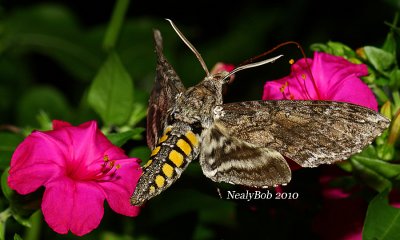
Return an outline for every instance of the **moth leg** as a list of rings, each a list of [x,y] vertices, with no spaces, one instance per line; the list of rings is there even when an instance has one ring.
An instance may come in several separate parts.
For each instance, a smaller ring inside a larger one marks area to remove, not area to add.
[[[205,175],[214,181],[219,182],[228,182],[228,183],[254,187],[264,187],[275,186],[288,183],[291,178],[291,171],[284,157],[277,151],[269,148],[257,146],[238,139],[228,134],[225,128],[216,122],[212,127],[203,132],[203,140],[200,155],[200,164]]]

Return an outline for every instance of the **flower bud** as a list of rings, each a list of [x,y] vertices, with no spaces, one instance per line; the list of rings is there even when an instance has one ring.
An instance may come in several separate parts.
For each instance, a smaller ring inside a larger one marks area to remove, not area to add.
[[[382,106],[380,110],[380,113],[386,117],[386,118],[391,119],[392,117],[392,105],[390,101],[386,101]]]
[[[395,116],[392,121],[390,131],[388,140],[388,144],[394,145],[397,140],[399,136],[400,124],[400,112],[397,112]]]

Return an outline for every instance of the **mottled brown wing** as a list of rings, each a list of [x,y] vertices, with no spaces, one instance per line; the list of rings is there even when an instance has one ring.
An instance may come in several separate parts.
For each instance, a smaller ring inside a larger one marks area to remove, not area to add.
[[[181,92],[185,91],[185,88],[172,66],[168,62],[163,53],[162,38],[160,33],[158,30],[154,30],[155,51],[157,56],[157,62],[155,83],[154,84],[149,101],[147,116],[147,144],[152,149],[154,148],[161,132],[163,131],[163,128],[167,118],[168,111],[174,104],[176,95]]]
[[[291,178],[291,171],[285,159],[280,153],[273,149],[258,146],[241,140],[228,134],[228,130],[217,121],[213,125],[202,133],[204,137],[201,145],[200,158],[200,164],[205,175],[214,181],[219,182],[227,182],[232,184],[236,184],[253,187],[270,187],[288,183]]]
[[[325,163],[329,164],[340,160],[344,160],[361,150],[370,143],[389,126],[390,121],[375,111],[358,105],[340,102],[318,101],[297,101],[283,100],[281,101],[254,101],[226,104],[220,105],[215,113],[215,119],[227,129],[229,134],[249,143],[273,149],[304,167],[314,167]]]

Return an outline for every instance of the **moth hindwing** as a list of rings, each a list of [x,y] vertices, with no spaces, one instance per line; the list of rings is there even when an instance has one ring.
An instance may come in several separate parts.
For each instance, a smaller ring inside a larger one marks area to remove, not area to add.
[[[162,41],[160,33],[155,29],[154,34],[157,59],[157,72],[154,86],[149,100],[147,142],[152,151],[150,159],[143,168],[143,172],[131,199],[131,205],[140,205],[163,191],[179,178],[190,162],[199,157],[201,167],[205,176],[215,181],[254,187],[266,187],[289,183],[291,176],[291,171],[283,156],[288,157],[304,167],[315,167],[321,164],[328,164],[343,160],[360,151],[385,129],[389,126],[389,120],[374,111],[364,107],[342,102],[316,101],[254,101],[224,104],[222,98],[222,88],[228,81],[231,74],[247,67],[242,66],[228,73],[209,74],[198,84],[186,90],[172,67],[162,53]],[[173,24],[178,34],[195,53],[198,59],[205,65],[200,55]],[[262,64],[275,60],[275,58],[262,61]],[[246,66],[251,67],[261,65],[257,63]]]

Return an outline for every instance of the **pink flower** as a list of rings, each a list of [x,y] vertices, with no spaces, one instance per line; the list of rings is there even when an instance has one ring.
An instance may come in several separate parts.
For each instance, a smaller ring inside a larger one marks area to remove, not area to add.
[[[219,62],[215,64],[211,71],[211,74],[216,74],[216,73],[224,71],[229,72],[233,70],[235,68],[234,65],[230,64],[222,63],[223,62]]]
[[[374,95],[370,89],[359,77],[368,75],[368,70],[366,65],[362,64],[355,64],[350,62],[342,57],[330,55],[326,53],[314,52],[314,59],[307,59],[307,64],[305,59],[301,59],[292,65],[291,72],[289,76],[276,80],[267,82],[264,87],[263,100],[278,99],[309,100],[328,100],[353,103],[373,109],[378,111],[378,105]]]
[[[332,184],[334,179],[336,179],[340,176],[346,176],[343,171],[338,168],[334,168],[325,166],[321,168],[322,174],[320,178],[320,182],[322,189],[322,193],[323,201],[316,216],[315,216],[312,228],[320,239],[329,240],[341,239],[342,240],[362,240],[362,230],[368,204],[360,195],[354,194],[361,190],[355,187],[346,191]]]
[[[219,62],[215,64],[210,73],[212,74],[216,74],[220,72],[226,71],[227,72],[232,72],[230,71],[234,70],[235,66],[231,64],[227,64],[222,62]],[[229,82],[232,82],[234,79],[234,75],[231,75],[230,78]]]
[[[99,130],[95,121],[87,122],[76,127],[61,121],[53,121],[53,130],[44,132],[35,131],[26,138],[17,148],[12,157],[8,180],[9,186],[20,194],[29,194],[44,185],[45,189],[41,206],[45,220],[52,229],[58,233],[65,234],[69,231],[80,236],[90,232],[98,226],[103,216],[104,210],[104,200],[106,199],[110,207],[117,213],[129,216],[137,216],[139,208],[130,205],[130,197],[133,192],[141,172],[137,159],[127,157],[120,148],[113,145]]]

